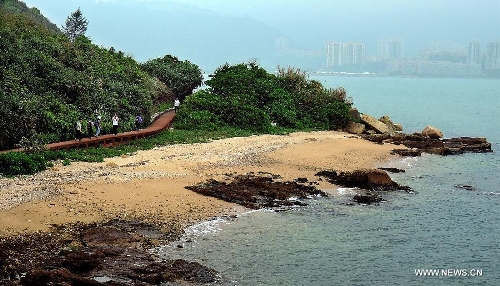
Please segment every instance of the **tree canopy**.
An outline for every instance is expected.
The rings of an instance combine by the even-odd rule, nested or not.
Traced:
[[[260,132],[270,132],[275,125],[282,128],[330,130],[345,127],[349,120],[349,111],[352,105],[343,89],[326,89],[317,81],[307,79],[305,73],[291,68],[285,69],[280,68],[277,75],[271,74],[255,63],[251,62],[247,64],[243,63],[234,65],[225,64],[217,69],[211,79],[206,81],[207,89],[199,91],[187,97],[177,116],[175,124],[176,128],[189,129],[200,129],[215,130],[222,127],[228,126]]]
[[[65,35],[73,42],[77,36],[85,35],[86,30],[87,32],[88,21],[83,15],[79,7],[75,12],[71,13],[67,18],[65,22],[65,25],[62,26],[62,30]]]
[[[188,95],[192,93],[193,90],[201,85],[203,80],[202,72],[198,66],[188,61],[180,61],[176,56],[167,55],[161,58],[152,59],[143,64],[142,65],[143,70],[156,77],[163,83],[171,88],[181,101]]]

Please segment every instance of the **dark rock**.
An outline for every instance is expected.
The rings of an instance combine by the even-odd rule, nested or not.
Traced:
[[[417,149],[393,149],[392,151],[391,149],[391,154],[394,154],[407,157],[416,157],[421,156],[422,151]]]
[[[299,178],[295,179],[295,182],[300,183],[307,183],[308,181],[308,179],[306,178]]]
[[[53,269],[49,270],[39,269],[34,269],[28,272],[20,281],[22,285],[87,285],[91,286],[96,285],[106,285],[91,279],[93,278],[87,278],[76,275],[67,270],[63,268],[58,269]]]
[[[263,177],[252,174],[235,176],[233,181],[229,183],[212,180],[206,182],[198,185],[185,187],[188,189],[201,194],[218,198],[230,202],[236,203],[251,209],[272,208],[280,208],[286,206],[302,206],[306,204],[297,200],[290,200],[290,198],[306,199],[315,196],[320,196],[327,197],[326,193],[310,185],[303,185],[296,182],[275,182],[271,177]]]
[[[352,172],[320,172],[315,175],[318,176],[322,176],[326,177],[330,183],[346,187],[355,187],[367,190],[376,191],[394,191],[399,190],[412,191],[410,187],[405,186],[401,186],[392,180],[389,175],[385,172],[381,170],[373,169],[363,169],[359,170],[356,170]],[[329,177],[328,174],[332,174]]]
[[[459,188],[471,191],[475,191],[476,190],[475,187],[474,187],[470,185],[455,185],[456,188]]]
[[[0,281],[10,281],[8,285],[158,285],[166,282],[213,283],[218,281],[217,271],[197,263],[180,260],[172,260],[160,261],[149,252],[150,240],[153,237],[164,243],[163,239],[176,239],[181,235],[176,233],[168,234],[158,227],[136,221],[122,221],[116,220],[105,223],[85,225],[79,224],[55,227],[52,233],[42,233],[26,234],[0,239],[0,257],[5,258],[0,264]],[[95,277],[103,277],[106,282],[98,282]],[[74,243],[80,241],[80,245]]]
[[[369,204],[381,202],[384,200],[378,195],[370,193],[365,193],[367,194],[357,194],[353,197],[353,201],[358,203],[361,204]]]
[[[420,156],[422,152],[439,155],[457,155],[469,152],[477,153],[492,152],[491,143],[487,142],[486,138],[466,137],[461,137],[448,139],[444,139],[426,136],[420,133],[408,134],[397,133],[395,134],[380,134],[364,135],[363,137],[368,140],[379,143],[382,142],[398,145],[402,145],[411,149],[395,149],[390,152],[393,154],[397,154],[403,156]]]
[[[210,283],[214,282],[218,280],[218,276],[217,272],[212,269],[205,267],[200,264],[196,262],[190,262],[180,259],[176,259],[170,266],[170,273],[172,273],[177,277],[183,279],[181,280],[197,283]]]
[[[382,167],[378,168],[378,169],[386,171],[393,173],[404,173],[405,171],[405,170],[397,168],[389,167]]]

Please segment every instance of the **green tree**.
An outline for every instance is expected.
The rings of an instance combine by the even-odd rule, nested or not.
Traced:
[[[325,89],[320,82],[308,79],[304,72],[290,68],[286,69],[279,69],[278,75],[270,74],[254,62],[233,65],[225,64],[217,69],[211,79],[206,81],[209,88],[189,96],[184,103],[180,113],[176,117],[176,127],[181,128],[195,128],[214,129],[213,123],[220,124],[220,127],[229,126],[252,131],[263,132],[271,132],[271,121],[282,127],[289,128],[330,130],[344,127],[349,121],[348,114],[351,104],[347,99],[345,90],[341,88],[337,89]],[[210,126],[205,126],[204,120],[210,121]]]
[[[65,24],[65,25],[62,26],[62,30],[65,35],[73,42],[75,38],[81,35],[84,35],[87,30],[88,22],[89,21],[85,18],[84,17],[79,7],[75,12],[71,13],[71,15],[67,17]]]
[[[4,9],[0,9],[0,103],[0,150],[12,149],[24,138],[28,140],[32,138],[48,143],[74,138],[74,123],[78,117],[85,120],[95,119],[98,114],[103,118],[103,135],[111,128],[110,118],[117,112],[122,119],[121,130],[133,130],[135,115],[140,114],[145,120],[144,124],[148,124],[155,105],[162,105],[158,100],[168,89],[156,79],[143,70],[135,60],[121,52],[117,52],[99,47],[84,36],[76,37],[73,42],[61,33],[54,33],[46,27],[36,23],[32,18],[20,13],[11,13]]]
[[[172,90],[177,97],[182,101],[193,92],[193,90],[201,85],[203,81],[203,76],[200,68],[196,65],[188,61],[181,61],[176,57],[169,55],[167,55],[162,58],[151,59],[142,65],[142,69],[149,73],[151,75],[157,78]]]

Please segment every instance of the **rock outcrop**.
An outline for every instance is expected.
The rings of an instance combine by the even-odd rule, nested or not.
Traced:
[[[466,153],[479,153],[492,152],[491,145],[486,138],[474,137],[460,137],[447,139],[435,138],[419,133],[409,134],[398,133],[394,135],[382,134],[365,135],[364,138],[371,141],[379,143],[382,142],[405,146],[405,149],[397,149],[392,150],[392,153],[404,156],[419,156],[423,153],[427,153],[441,155],[454,155]]]
[[[361,121],[366,124],[368,128],[375,131],[378,133],[384,134],[385,133],[389,133],[389,127],[384,123],[369,115],[365,114],[364,113],[361,117]]]
[[[228,183],[214,180],[210,180],[205,183],[193,186],[185,187],[188,189],[203,195],[215,197],[228,202],[233,202],[251,209],[274,208],[278,208],[294,206],[303,206],[307,204],[298,199],[307,199],[316,196],[328,197],[326,193],[310,185],[304,185],[297,182],[283,182],[275,181],[273,176],[264,176],[251,173],[244,175],[238,175],[234,177],[232,182]],[[303,179],[298,181],[304,181]]]
[[[365,125],[360,123],[352,122],[350,122],[346,128],[346,131],[352,134],[358,134],[356,135],[362,134],[365,130]]]
[[[430,125],[429,125],[425,127],[421,133],[423,136],[427,136],[433,139],[436,139],[443,138],[443,134],[442,131],[435,127]]]
[[[316,173],[316,176],[325,177],[330,183],[344,187],[355,188],[359,188],[371,191],[395,191],[402,190],[410,192],[412,191],[410,187],[400,185],[393,181],[385,171],[376,169],[360,169],[350,172],[324,171]]]
[[[347,125],[345,131],[354,134],[360,134],[364,133],[371,134],[394,134],[395,132],[399,132],[403,130],[403,128],[401,124],[394,123],[390,117],[386,115],[381,117],[380,119],[376,119],[375,117],[365,114],[360,115],[358,111],[354,109],[352,109],[349,114],[353,120]]]
[[[198,263],[178,259],[174,260],[160,260],[149,252],[149,247],[177,239],[182,234],[166,232],[158,227],[137,221],[124,221],[117,220],[102,224],[83,225],[79,224],[57,228],[51,233],[43,233],[25,234],[13,237],[0,239],[0,285],[9,281],[9,285],[159,285],[163,283],[173,282],[185,285],[198,285],[202,283],[214,283],[220,280],[218,273],[214,270]]]
[[[379,169],[361,169],[350,172],[322,171],[317,173],[316,176],[322,177],[326,178],[328,182],[337,185],[350,188],[357,188],[358,190],[356,194],[352,199],[352,201],[362,204],[369,204],[378,203],[384,201],[383,197],[380,195],[384,192],[393,191],[403,191],[409,193],[415,193],[410,187],[400,185],[392,180],[388,174],[384,171]]]

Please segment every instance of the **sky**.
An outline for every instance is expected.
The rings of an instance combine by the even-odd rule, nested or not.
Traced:
[[[274,46],[273,39],[277,37],[289,38],[294,48],[309,50],[324,50],[327,42],[359,42],[365,44],[368,55],[376,55],[377,40],[381,38],[403,38],[405,45],[405,56],[415,57],[425,49],[465,49],[470,41],[479,41],[484,52],[487,43],[500,41],[500,0],[294,0],[24,0],[28,7],[36,7],[50,20],[59,26],[64,24],[66,17],[79,8],[89,23],[86,35],[96,44],[106,47],[112,46],[129,54],[140,62],[167,54],[175,55],[182,59],[198,61],[207,66],[217,65],[225,55],[232,61],[267,58],[266,50],[272,50]]]

